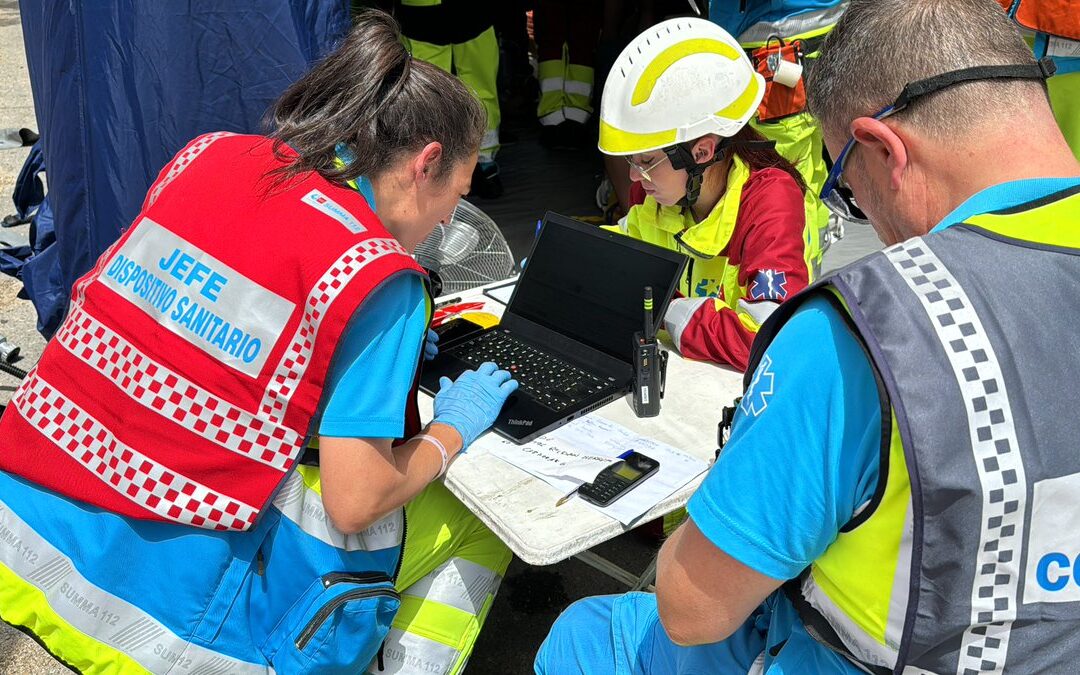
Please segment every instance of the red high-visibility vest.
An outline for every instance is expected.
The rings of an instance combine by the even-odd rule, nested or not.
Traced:
[[[309,172],[282,183],[269,173],[289,161],[275,156],[269,138],[215,132],[195,139],[163,170],[151,188],[135,223],[74,286],[68,317],[38,363],[19,388],[0,423],[0,468],[62,494],[122,515],[220,530],[249,530],[297,459],[310,434],[335,348],[350,318],[372,290],[395,274],[424,272],[382,225],[361,195]]]

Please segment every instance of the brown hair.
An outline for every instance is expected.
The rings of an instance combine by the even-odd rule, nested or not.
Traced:
[[[282,179],[312,170],[331,181],[342,185],[361,176],[376,176],[404,154],[418,151],[430,142],[441,142],[444,151],[435,178],[445,177],[449,168],[477,151],[486,126],[486,113],[474,95],[456,78],[429,63],[413,59],[403,43],[398,24],[388,13],[369,9],[358,14],[353,28],[339,47],[283,93],[272,109],[274,152],[280,158],[287,158],[284,146],[288,146],[299,155],[280,171]],[[338,143],[343,143],[352,154],[352,161],[340,168],[336,163]]]
[[[805,194],[808,188],[803,176],[791,162],[782,156],[772,147],[759,147],[739,145],[734,145],[733,150],[749,167],[753,171],[769,168],[776,168],[788,174],[794,179],[800,190]],[[766,137],[748,124],[733,136],[732,140],[737,142],[766,141]]]

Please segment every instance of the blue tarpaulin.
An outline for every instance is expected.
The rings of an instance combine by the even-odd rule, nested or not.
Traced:
[[[171,157],[193,137],[209,131],[259,132],[270,103],[316,59],[327,54],[349,28],[349,0],[24,0],[20,6],[27,57],[48,182],[48,196],[38,215],[51,209],[53,243],[34,241],[19,274],[38,313],[38,330],[50,337],[63,318],[71,286],[132,221],[152,180]],[[36,223],[35,234],[42,234],[45,223]],[[222,223],[222,227],[238,227],[244,223]]]

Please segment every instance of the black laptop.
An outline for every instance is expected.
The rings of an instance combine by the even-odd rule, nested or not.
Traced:
[[[654,288],[654,320],[659,323],[688,261],[684,255],[548,212],[499,326],[440,341],[438,357],[424,365],[420,387],[429,394],[436,393],[441,375],[454,379],[462,372],[489,360],[510,371],[521,386],[508,400],[493,427],[498,434],[521,444],[628,393],[632,375],[632,335],[643,328],[643,293],[646,286]]]

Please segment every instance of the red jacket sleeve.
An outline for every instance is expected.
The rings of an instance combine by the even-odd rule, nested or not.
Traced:
[[[804,252],[805,211],[802,192],[793,178],[779,169],[764,169],[753,174],[744,187],[737,223],[727,250],[730,264],[739,266],[739,285],[748,288],[744,300],[751,305],[761,303],[778,304],[808,286],[809,278]],[[693,316],[682,333],[680,349],[685,357],[727,364],[744,371],[759,321],[754,317],[766,315],[772,308],[765,304],[754,314],[734,310],[718,301],[703,305]],[[744,323],[743,316],[752,324],[753,330]]]

